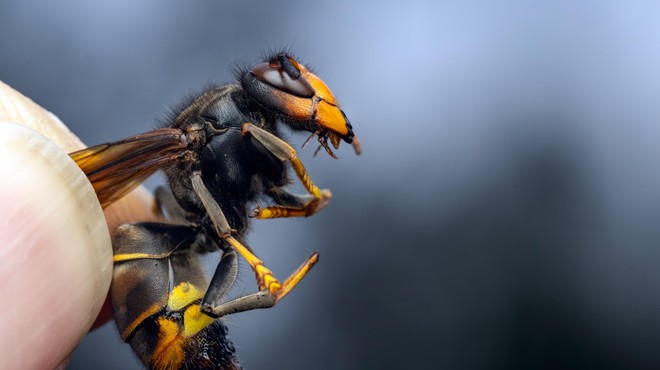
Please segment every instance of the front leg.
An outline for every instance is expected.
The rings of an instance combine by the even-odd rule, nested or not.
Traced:
[[[266,148],[274,156],[284,162],[286,161],[290,162],[295,172],[305,188],[313,198],[304,205],[298,206],[283,206],[259,207],[253,212],[253,216],[259,219],[279,218],[290,217],[307,217],[316,213],[326,206],[331,197],[331,192],[326,189],[322,190],[315,185],[309,176],[301,161],[297,158],[297,154],[294,148],[284,141],[273,134],[250,123],[244,123],[242,130],[243,135],[250,135]]]
[[[293,209],[298,210],[303,209],[307,209],[313,206],[313,214],[317,213],[327,205],[331,197],[330,191],[326,189],[321,189],[321,199],[316,199],[312,194],[299,194],[291,192],[282,187],[274,187],[265,191],[265,193],[278,205],[269,207],[271,213],[277,212],[282,209],[289,210]],[[286,216],[278,215],[270,215],[273,217],[263,217],[264,210],[265,208],[258,207],[250,213],[250,217],[262,219],[266,218],[289,217],[293,217],[296,215],[288,214]],[[262,217],[258,216],[262,213]]]

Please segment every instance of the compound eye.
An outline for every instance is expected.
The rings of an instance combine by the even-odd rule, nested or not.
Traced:
[[[278,57],[268,62],[258,64],[251,70],[257,79],[282,91],[303,98],[310,98],[315,95],[315,91],[301,73],[298,64],[294,59],[289,57],[285,54],[280,54]]]

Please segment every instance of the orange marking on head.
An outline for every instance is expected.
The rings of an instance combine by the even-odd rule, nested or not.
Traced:
[[[301,74],[315,90],[315,96],[321,99],[316,108],[316,121],[319,126],[329,129],[342,136],[348,135],[347,123],[339,108],[339,104],[331,91],[324,81],[301,65]]]
[[[310,72],[305,68],[301,65],[301,73],[304,78],[308,81],[310,85],[314,88],[316,96],[335,106],[338,106],[338,103],[336,99],[329,88],[321,78]]]
[[[298,121],[308,121],[313,118],[317,126],[322,130],[332,131],[342,137],[348,135],[348,129],[346,120],[340,110],[335,97],[325,83],[318,77],[307,70],[303,70],[303,77],[307,79],[315,90],[317,94],[311,98],[302,98],[282,91],[276,90],[272,92],[276,97],[288,117]]]
[[[335,105],[330,105],[326,100],[322,100],[317,104],[316,121],[317,125],[331,130],[341,136],[346,136],[349,131],[344,117],[339,108]]]

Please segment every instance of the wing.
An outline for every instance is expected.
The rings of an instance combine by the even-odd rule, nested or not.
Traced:
[[[85,173],[94,187],[102,207],[104,208],[120,198],[136,187],[157,170],[172,160],[178,158],[187,147],[185,138],[181,129],[164,128],[125,139],[117,142],[104,144],[84,149],[70,154],[71,157]]]

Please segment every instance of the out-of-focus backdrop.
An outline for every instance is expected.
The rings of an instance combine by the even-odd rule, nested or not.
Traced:
[[[65,2],[4,1],[0,3],[0,78],[56,114],[89,145],[114,140],[153,128],[171,105],[210,82],[231,83],[236,62],[253,62],[272,47],[289,47],[331,86],[363,143],[364,154],[357,158],[346,144],[338,153],[340,161],[306,148],[301,157],[318,184],[333,190],[331,206],[313,218],[255,222],[250,244],[280,278],[296,267],[313,249],[321,252],[320,263],[294,292],[273,309],[237,314],[228,319],[230,332],[246,369],[581,369],[660,368],[660,43],[660,5],[591,1],[526,2],[352,1],[198,2],[125,1]],[[91,333],[74,353],[70,369],[118,369],[141,368],[128,346],[121,343],[113,324]],[[243,265],[241,283],[234,295],[254,290],[252,273]],[[290,138],[298,147],[307,136],[291,134]]]

